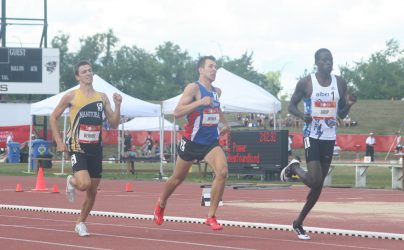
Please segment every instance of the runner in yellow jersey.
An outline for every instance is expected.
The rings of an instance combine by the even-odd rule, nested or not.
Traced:
[[[89,236],[88,230],[84,224],[94,204],[102,172],[102,130],[103,112],[113,128],[115,128],[119,125],[120,117],[120,108],[122,100],[121,94],[113,93],[113,99],[115,106],[115,111],[112,110],[109,100],[105,93],[97,92],[93,87],[93,74],[91,64],[86,61],[80,61],[75,67],[75,75],[76,79],[79,83],[79,88],[68,92],[62,98],[49,118],[53,136],[57,145],[57,151],[70,153],[73,175],[67,176],[66,194],[69,201],[72,202],[75,200],[75,190],[86,191],[86,197],[81,209],[80,215],[76,223],[75,231],[81,236]],[[63,142],[62,138],[59,132],[57,121],[66,108],[69,108],[70,125],[67,142]]]

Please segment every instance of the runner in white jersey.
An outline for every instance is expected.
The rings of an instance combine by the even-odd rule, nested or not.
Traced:
[[[312,84],[312,93],[310,97],[304,99],[304,113],[311,115],[313,119],[311,123],[305,123],[304,128],[304,138],[309,137],[317,139],[326,140],[336,140],[337,108],[337,104],[340,98],[338,89],[337,82],[335,75],[331,75],[331,84],[328,86],[322,86],[318,81],[315,74],[311,74],[310,76]]]
[[[303,130],[303,134],[307,172],[300,167],[300,161],[296,159],[292,160],[282,171],[280,175],[282,181],[286,181],[290,179],[292,175],[298,175],[305,185],[307,185],[310,189],[305,205],[299,215],[293,222],[293,229],[297,234],[299,239],[305,240],[309,240],[310,238],[303,228],[303,221],[316,203],[321,193],[324,180],[328,172],[331,163],[334,145],[336,138],[336,130],[337,118],[344,118],[349,112],[351,107],[356,101],[356,97],[347,94],[347,82],[340,77],[331,74],[333,67],[333,58],[331,52],[327,49],[322,48],[315,53],[315,63],[317,66],[317,72],[302,79],[298,82],[295,91],[292,96],[289,106],[289,112],[297,117],[301,118],[305,123]],[[303,112],[298,109],[298,103],[303,100],[304,102],[304,110]]]

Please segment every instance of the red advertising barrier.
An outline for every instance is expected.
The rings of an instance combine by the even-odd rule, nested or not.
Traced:
[[[8,126],[0,127],[0,148],[5,148],[7,147],[6,143],[8,135],[11,134],[12,136],[12,141],[22,143],[28,140],[29,140],[29,130],[30,126],[28,125],[22,125],[20,126]]]
[[[365,151],[366,147],[365,142],[368,135],[366,134],[337,134],[337,144],[345,151]],[[6,148],[6,144],[7,136],[11,133],[14,140],[12,141],[21,143],[26,142],[29,138],[29,125],[23,125],[19,126],[8,126],[0,127],[0,148]],[[393,144],[392,150],[394,150],[394,143],[395,135],[389,136],[375,136],[376,142],[375,151],[380,152],[388,152]],[[148,131],[128,131],[132,136],[132,141],[133,145],[142,146],[148,134]],[[103,130],[103,143],[108,145],[111,144],[117,144],[118,130]],[[294,132],[289,133],[293,136],[293,141],[292,148],[303,148],[302,133]],[[164,131],[164,144],[171,144],[171,137],[172,133],[169,131]],[[154,141],[159,141],[159,131],[153,131],[151,134]],[[220,137],[220,145],[227,145],[227,136]],[[52,136],[49,129],[48,134],[48,140],[52,140]],[[181,131],[177,133],[177,139],[181,139]],[[42,137],[42,131],[39,131],[39,136]]]
[[[337,134],[337,139],[336,141],[339,147],[340,146],[342,150],[347,151],[366,151],[366,145],[365,141],[368,136],[367,134],[359,134],[361,135],[353,134]],[[374,136],[376,140],[375,151],[378,152],[389,152],[391,145],[395,146],[394,143],[395,136],[393,135],[391,136]],[[303,142],[302,133],[291,132],[290,135],[293,135],[293,139],[292,148],[303,148]]]

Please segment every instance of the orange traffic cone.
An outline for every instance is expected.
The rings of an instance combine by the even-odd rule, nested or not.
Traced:
[[[57,184],[54,184],[52,189],[52,193],[59,193],[59,190]]]
[[[130,182],[127,182],[125,186],[125,192],[133,192],[132,189]]]
[[[16,186],[16,190],[14,191],[19,192],[23,192],[22,187],[22,186],[19,182]]]
[[[36,185],[35,189],[31,189],[34,191],[45,191],[48,189],[46,188],[45,187],[45,183],[44,179],[43,168],[41,167],[38,168],[38,173],[36,181]]]

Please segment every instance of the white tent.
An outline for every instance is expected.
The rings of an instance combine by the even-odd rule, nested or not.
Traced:
[[[124,93],[117,89],[101,78],[97,75],[94,75],[93,84],[94,89],[100,92],[103,92],[108,96],[113,110],[114,108],[114,103],[112,97],[115,92],[120,94],[122,97],[121,111],[121,115],[129,117],[137,117],[141,116],[152,117],[160,116],[161,109],[159,104],[154,104],[135,98]],[[31,104],[31,115],[50,115],[65,93],[70,91],[79,87],[78,85],[65,91],[53,96],[36,103]]]
[[[158,104],[154,104],[135,98],[124,93],[117,89],[101,78],[97,75],[94,75],[93,82],[93,86],[95,90],[105,93],[108,97],[110,101],[113,111],[115,107],[112,97],[114,93],[119,93],[122,97],[121,112],[121,116],[132,117],[159,117],[161,114],[161,106]],[[68,92],[74,89],[79,88],[79,84],[65,91],[43,100],[42,101],[31,104],[31,115],[42,115],[47,116],[51,114],[60,101],[63,96]],[[28,172],[30,171],[31,151],[30,147],[28,166]],[[64,124],[66,127],[66,117],[67,111],[64,115],[65,120]],[[62,174],[63,170],[64,161],[62,161]],[[32,118],[31,121],[31,126],[30,131],[32,131]],[[64,131],[67,129],[64,127]],[[30,139],[30,145],[31,143],[31,137]],[[120,147],[118,147],[119,152]]]
[[[125,123],[119,125],[118,129],[120,130],[139,131],[160,131],[160,117],[137,117]],[[172,131],[174,128],[174,124],[169,121],[165,119],[164,122],[164,126],[163,130],[166,131]]]
[[[213,83],[213,86],[220,88],[222,90],[222,94],[220,98],[221,107],[224,112],[261,113],[266,114],[275,114],[281,111],[281,103],[277,98],[261,87],[226,70],[222,68],[217,70],[216,79]],[[181,94],[170,99],[163,101],[162,114],[172,114],[181,96]]]

